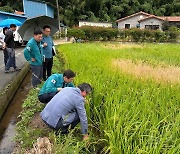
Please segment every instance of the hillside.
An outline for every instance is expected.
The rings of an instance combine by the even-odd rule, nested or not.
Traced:
[[[73,26],[78,24],[78,20],[100,21],[106,21],[113,22],[120,18],[137,12],[142,11],[160,16],[180,15],[180,0],[171,0],[173,1],[165,0],[112,0],[67,0],[59,0],[60,15],[61,19],[65,24],[69,26]],[[1,5],[0,10],[2,11],[13,12],[13,10],[16,10],[23,11],[23,9],[22,0],[16,0],[16,3],[14,3],[14,0],[1,0]],[[54,6],[56,9],[56,1],[46,0],[37,0],[40,1],[44,1],[48,2]],[[55,9],[55,14],[57,14],[56,11]]]

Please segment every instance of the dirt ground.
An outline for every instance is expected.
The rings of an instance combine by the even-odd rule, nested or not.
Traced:
[[[180,67],[175,67],[171,66],[163,67],[158,66],[156,67],[155,68],[147,64],[141,63],[143,62],[134,63],[130,60],[120,59],[116,60],[113,60],[112,65],[113,63],[113,67],[119,68],[122,72],[133,75],[134,76],[138,78],[151,79],[152,79],[158,82],[165,83],[176,83],[180,84]]]
[[[48,127],[42,120],[40,116],[40,113],[36,113],[32,119],[31,119],[30,123],[30,127],[35,128],[40,128],[46,130],[46,129],[49,130],[51,129],[49,128]]]
[[[29,150],[26,150],[25,154],[52,154],[52,145],[50,141],[47,137],[39,137],[37,140],[37,142],[33,144],[33,148]],[[29,125],[31,128],[35,128],[44,129],[42,130],[49,132],[47,131],[51,131],[51,129],[44,123],[40,117],[40,113],[36,113],[32,119],[31,120]],[[20,150],[21,152],[20,146],[19,148],[17,144],[17,147],[14,149],[13,154],[17,154],[21,153]]]

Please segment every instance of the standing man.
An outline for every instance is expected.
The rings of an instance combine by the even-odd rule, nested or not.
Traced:
[[[50,75],[51,77],[51,72],[53,64],[53,55],[52,51],[54,47],[54,44],[51,36],[50,35],[51,31],[51,27],[50,27],[46,25],[46,26],[43,27],[43,37],[42,41],[43,47],[43,54],[44,58],[43,65],[43,78],[44,82]]]
[[[67,87],[74,87],[74,84],[72,82],[75,76],[75,73],[71,70],[67,70],[62,74],[54,74],[49,77],[44,84],[41,90],[40,90],[38,98],[40,102],[44,103],[48,103],[62,88]]]
[[[87,140],[88,138],[88,126],[86,112],[84,105],[85,100],[84,98],[92,91],[92,87],[87,83],[82,83],[76,88],[75,88],[70,87],[64,88],[56,95],[52,98],[52,99],[46,106],[43,110],[40,115],[45,124],[46,124],[51,128],[55,130],[61,130],[61,133],[68,133],[68,131],[69,125],[72,130],[80,121],[81,125],[81,131],[84,136],[83,135],[83,140]]]
[[[42,41],[42,31],[38,30],[37,29],[34,33],[34,37],[29,40],[27,44],[25,49],[24,50],[24,55],[26,59],[30,64],[30,65],[32,72],[32,85],[33,87],[37,87],[37,85],[41,83],[42,78],[43,74],[43,57],[41,41]]]
[[[17,31],[16,30],[16,26],[15,24],[11,24],[10,27],[10,29],[6,32],[4,41],[5,43],[4,47],[3,47],[6,51],[8,54],[8,58],[7,62],[5,66],[5,73],[7,73],[11,72],[10,69],[10,67],[13,67],[15,72],[16,71],[20,70],[21,69],[17,68],[16,64],[15,55],[15,44],[13,32]]]

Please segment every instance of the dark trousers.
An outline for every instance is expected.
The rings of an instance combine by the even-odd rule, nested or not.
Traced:
[[[51,77],[51,73],[53,64],[53,57],[51,58],[45,58],[45,62],[43,62],[43,78],[44,82],[50,75]]]
[[[15,55],[15,50],[12,48],[6,48],[6,50],[8,54],[8,58],[7,62],[5,66],[5,70],[9,70],[10,68],[11,67],[16,68],[16,64]]]
[[[44,121],[48,127],[49,127],[57,131],[60,130],[62,134],[63,133],[68,133],[68,128],[73,129],[80,121],[79,117],[77,113],[78,112],[71,112],[73,113],[69,113],[68,118],[67,117],[64,121],[61,117],[59,120],[55,128],[54,128],[48,124],[48,123]]]
[[[6,49],[3,50],[4,56],[4,61],[5,67],[8,60],[8,53]]]
[[[32,85],[33,87],[37,87],[38,84],[41,84],[41,82],[43,74],[43,67],[41,64],[40,66],[30,65],[32,72]]]
[[[53,92],[51,93],[46,93],[38,96],[39,101],[46,104],[59,92]]]

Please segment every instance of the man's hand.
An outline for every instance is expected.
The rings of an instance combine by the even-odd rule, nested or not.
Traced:
[[[88,134],[85,134],[83,137],[83,141],[87,141],[89,138]]]
[[[2,49],[5,49],[6,47],[6,43],[3,43]]]
[[[46,42],[43,44],[43,48],[44,47],[48,46]]]
[[[3,51],[6,47],[4,46],[2,46]]]
[[[31,61],[34,62],[37,60],[35,58],[31,58]]]
[[[61,91],[63,89],[61,88],[57,88],[58,91]]]

